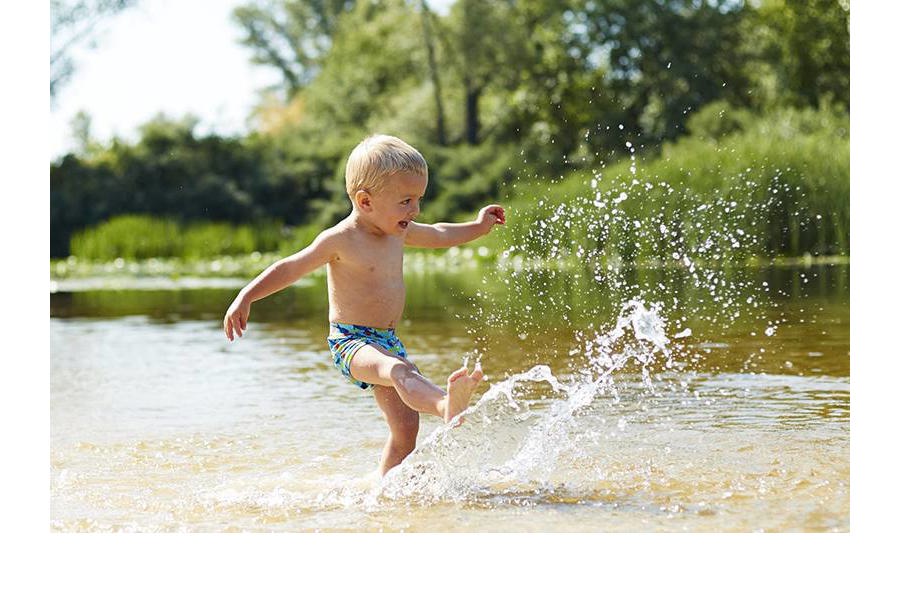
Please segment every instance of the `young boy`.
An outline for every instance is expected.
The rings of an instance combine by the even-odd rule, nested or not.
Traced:
[[[420,412],[435,415],[448,422],[464,410],[484,374],[477,366],[470,374],[465,367],[450,374],[445,391],[424,377],[410,360],[394,330],[404,309],[405,291],[402,268],[404,246],[442,248],[462,244],[486,235],[495,224],[505,224],[504,208],[494,204],[481,209],[475,222],[427,225],[415,222],[428,179],[427,163],[419,152],[395,136],[376,135],[363,140],[349,155],[345,172],[346,186],[353,208],[349,216],[335,226],[322,232],[306,249],[273,264],[241,290],[225,314],[224,329],[229,341],[246,330],[252,302],[281,290],[321,266],[326,264],[329,301],[330,333],[328,339],[335,365],[351,383],[365,389],[371,387],[376,401],[383,412],[390,430],[379,468],[382,476],[415,449]]]

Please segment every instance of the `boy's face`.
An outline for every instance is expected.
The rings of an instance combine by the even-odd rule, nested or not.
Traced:
[[[357,192],[357,202],[360,209],[375,226],[387,235],[404,235],[409,225],[419,214],[421,200],[427,186],[427,176],[410,173],[399,173],[388,177],[378,191],[372,192]]]

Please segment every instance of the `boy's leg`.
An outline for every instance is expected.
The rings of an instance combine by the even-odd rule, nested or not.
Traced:
[[[368,344],[355,352],[350,365],[350,371],[353,378],[367,383],[395,388],[402,401],[408,406],[416,411],[436,415],[448,422],[467,407],[470,399],[483,375],[479,368],[469,374],[464,367],[452,373],[448,379],[448,388],[446,392],[421,375],[412,363],[407,360],[395,356],[372,344]]]
[[[419,413],[406,405],[402,400],[396,390],[392,387],[376,385],[373,389],[375,400],[383,412],[390,430],[388,440],[384,448],[379,469],[382,475],[398,464],[415,449],[419,426]]]

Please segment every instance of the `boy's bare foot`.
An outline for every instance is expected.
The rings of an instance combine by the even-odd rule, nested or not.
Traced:
[[[456,416],[467,408],[475,389],[483,377],[483,373],[477,364],[471,375],[464,366],[451,374],[448,379],[448,399],[445,410],[444,418],[445,422],[449,422]]]

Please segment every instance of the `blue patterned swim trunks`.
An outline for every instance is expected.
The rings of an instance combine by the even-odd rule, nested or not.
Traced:
[[[363,389],[370,388],[371,384],[359,381],[353,378],[350,373],[350,364],[354,355],[359,349],[368,344],[376,345],[394,355],[403,358],[407,356],[405,348],[397,336],[394,329],[384,329],[332,322],[327,340],[332,354],[335,367],[353,384]]]

